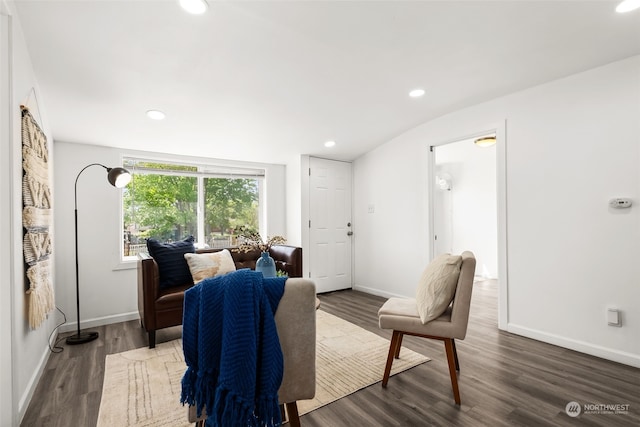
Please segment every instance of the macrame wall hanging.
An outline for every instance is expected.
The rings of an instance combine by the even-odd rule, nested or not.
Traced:
[[[49,313],[55,309],[54,294],[51,279],[51,268],[50,259],[52,251],[52,242],[50,230],[53,221],[51,193],[49,182],[49,155],[46,135],[42,131],[27,107],[21,106],[22,119],[23,193],[23,225],[24,229],[23,248],[26,267],[26,275],[29,283],[28,294],[28,310],[29,324],[32,329],[39,327],[46,318]]]

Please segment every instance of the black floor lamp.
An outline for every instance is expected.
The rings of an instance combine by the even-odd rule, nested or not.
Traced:
[[[95,340],[99,336],[98,332],[89,332],[81,333],[80,319],[79,275],[78,258],[78,222],[77,187],[78,179],[84,170],[92,166],[102,166],[107,172],[107,178],[110,184],[117,188],[121,188],[127,185],[131,179],[131,174],[125,169],[121,167],[110,168],[98,163],[93,163],[84,167],[78,174],[75,180],[75,188],[74,192],[75,206],[75,263],[76,285],[77,330],[77,333],[68,337],[65,343],[72,345],[81,344]]]

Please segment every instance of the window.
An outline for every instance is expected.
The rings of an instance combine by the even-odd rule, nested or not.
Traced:
[[[123,164],[132,174],[132,180],[123,192],[123,256],[125,260],[137,256],[138,252],[146,252],[146,239],[155,238],[162,242],[178,241],[192,235],[196,238],[196,247],[229,247],[235,245],[235,232],[241,226],[261,231],[262,195],[264,169],[246,169],[161,162],[142,159],[125,158]]]

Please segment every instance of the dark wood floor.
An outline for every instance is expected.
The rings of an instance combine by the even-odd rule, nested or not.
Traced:
[[[503,332],[497,330],[497,294],[495,282],[488,281],[475,284],[467,339],[456,342],[462,371],[459,378],[462,402],[460,407],[454,405],[443,343],[406,336],[403,342],[405,346],[430,357],[431,361],[392,377],[386,390],[378,383],[300,418],[304,427],[323,426],[531,426],[640,426],[640,370]],[[96,426],[100,401],[106,355],[146,346],[146,337],[136,320],[97,328],[101,337],[92,343],[71,347],[64,345],[63,353],[52,353],[21,426]],[[387,338],[391,332],[378,330],[377,311],[385,299],[355,291],[341,291],[320,295],[322,309]],[[565,414],[565,406],[572,401],[582,404],[616,404],[629,405],[628,414],[582,414],[576,419]],[[158,342],[167,341],[179,337],[181,332],[179,327],[158,332]]]

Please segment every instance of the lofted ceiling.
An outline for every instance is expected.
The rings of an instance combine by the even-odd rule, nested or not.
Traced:
[[[449,112],[640,53],[640,9],[623,15],[615,12],[616,1],[520,1],[314,1],[208,1],[209,9],[203,16],[184,13],[176,0],[91,1],[15,0],[15,8],[23,30],[39,86],[38,100],[45,106],[47,121],[55,140],[216,158],[283,163],[300,153],[349,161],[418,125]],[[164,121],[151,121],[144,113],[150,109],[160,109],[168,115]],[[409,98],[408,91],[419,87],[427,90],[423,98]],[[324,148],[323,142],[335,139],[336,147]]]

